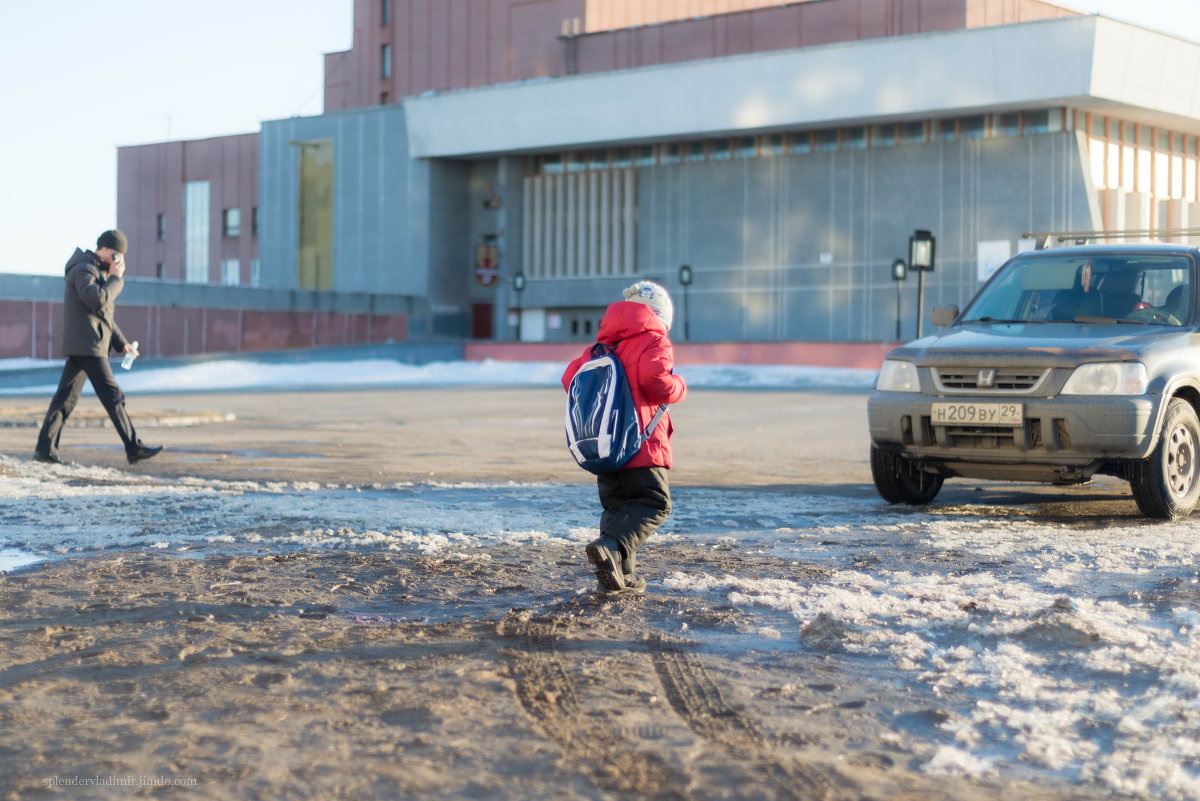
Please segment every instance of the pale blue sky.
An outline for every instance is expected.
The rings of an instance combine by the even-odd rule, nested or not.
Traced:
[[[323,53],[348,49],[352,41],[352,0],[55,0],[0,0],[0,22],[6,34],[0,57],[4,122],[0,126],[0,151],[6,158],[0,172],[0,238],[4,255],[0,271],[59,274],[75,246],[92,247],[99,232],[116,225],[116,147],[257,131],[261,120],[320,114],[323,106]]]
[[[352,0],[59,0],[55,3],[0,0],[7,45],[0,52],[5,119],[0,128],[0,152],[6,156],[0,177],[0,237],[4,254],[0,272],[58,274],[74,246],[92,247],[98,233],[116,224],[116,150],[117,146],[253,132],[262,120],[319,114],[322,109],[323,53],[349,49],[352,38]],[[1085,12],[1097,12],[1200,42],[1200,0],[1078,0],[1061,4]]]

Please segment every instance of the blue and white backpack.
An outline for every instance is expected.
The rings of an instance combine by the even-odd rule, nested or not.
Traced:
[[[653,432],[668,407],[662,404],[645,430],[641,430],[636,408],[625,372],[613,348],[605,343],[597,343],[591,350],[591,358],[582,365],[567,387],[565,430],[568,448],[579,465],[595,475],[617,471],[634,456]]]

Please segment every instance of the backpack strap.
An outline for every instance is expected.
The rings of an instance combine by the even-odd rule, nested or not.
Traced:
[[[642,435],[642,441],[648,440],[664,415],[667,410],[667,404],[661,404]]]
[[[667,404],[662,404],[657,411],[646,428],[642,433],[640,439],[643,443],[648,440],[667,410]],[[616,348],[608,343],[598,341],[592,346],[590,354],[592,358],[597,358],[607,353],[616,354]]]

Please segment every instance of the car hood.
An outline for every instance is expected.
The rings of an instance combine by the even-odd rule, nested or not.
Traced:
[[[994,366],[1053,367],[1100,361],[1131,361],[1141,359],[1160,349],[1174,349],[1200,343],[1200,337],[1193,330],[1147,325],[1056,323],[985,324],[956,326],[945,332],[913,341],[891,352],[888,356],[912,361],[919,366],[958,365],[977,362],[981,359]]]

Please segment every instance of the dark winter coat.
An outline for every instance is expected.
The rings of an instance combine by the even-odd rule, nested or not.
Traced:
[[[619,301],[609,306],[601,322],[597,339],[613,346],[628,378],[640,423],[643,427],[647,425],[661,404],[673,404],[682,401],[686,395],[686,384],[682,378],[673,374],[673,346],[668,338],[665,325],[648,305],[630,301]],[[674,430],[669,413],[663,416],[652,435],[637,453],[622,469],[645,467],[672,467],[670,438]],[[562,377],[563,387],[567,387],[580,368],[590,357],[590,346],[581,356],[570,363]]]
[[[114,301],[123,289],[123,278],[114,276],[110,277],[96,253],[77,248],[65,267],[64,308],[64,323],[62,339],[62,356],[107,356],[111,350],[124,351],[127,341],[115,322]]]

